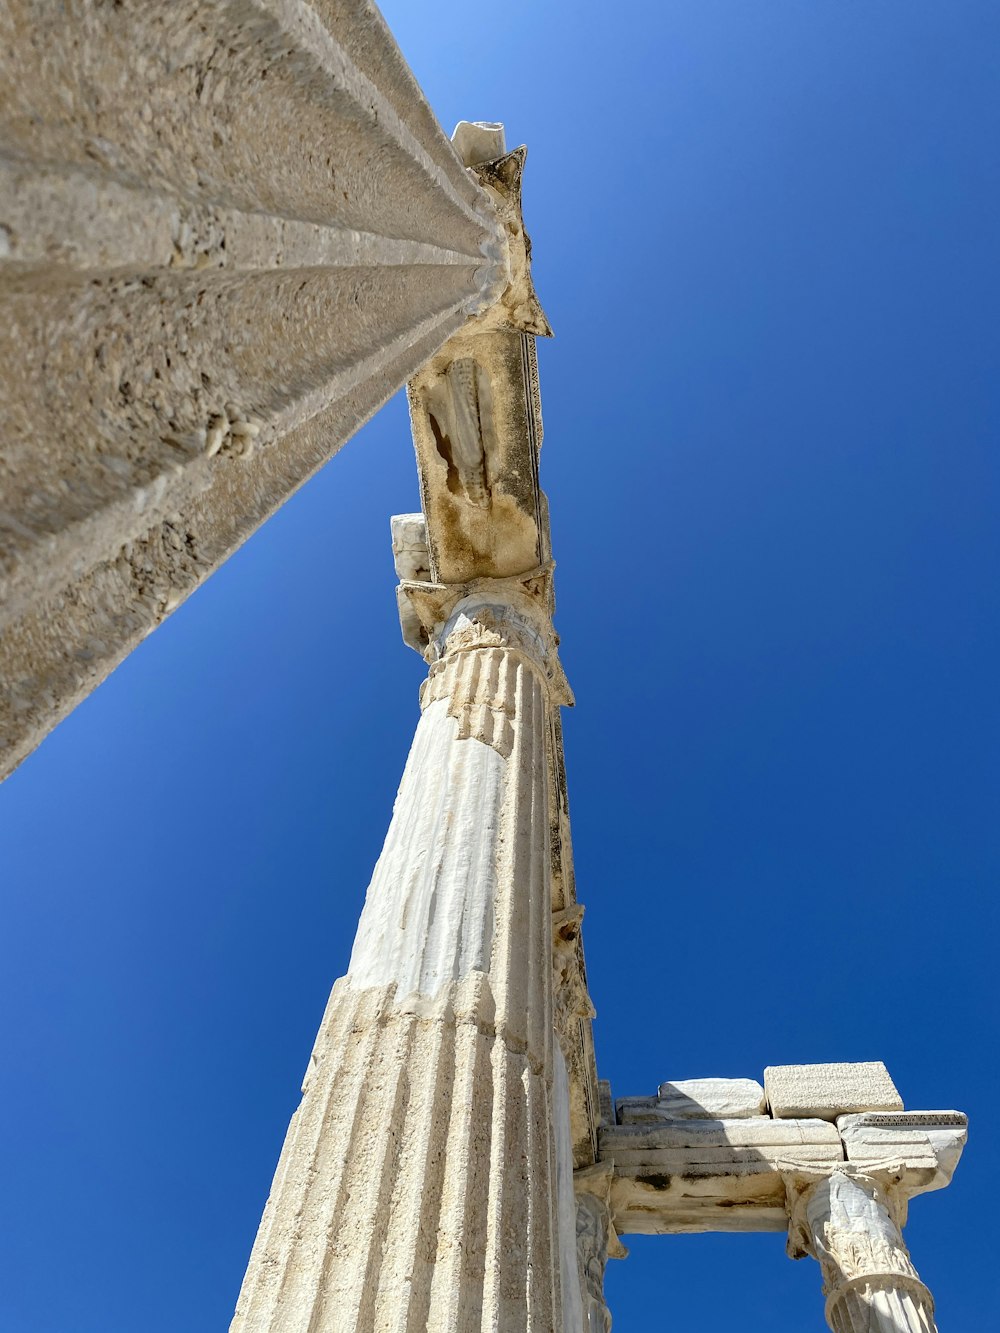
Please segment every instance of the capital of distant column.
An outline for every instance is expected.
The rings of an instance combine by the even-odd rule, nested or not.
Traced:
[[[558,656],[558,638],[552,623],[552,564],[513,577],[476,579],[458,584],[433,583],[426,579],[402,577],[396,590],[403,640],[426,660],[431,668],[422,699],[425,704],[438,695],[433,682],[448,670],[447,664],[462,654],[482,650],[497,650],[521,662],[539,678],[553,706],[572,705],[573,696]],[[409,540],[419,539],[419,516],[403,516],[393,520],[394,540],[402,523],[410,524]],[[421,562],[411,549],[408,553],[410,568]]]

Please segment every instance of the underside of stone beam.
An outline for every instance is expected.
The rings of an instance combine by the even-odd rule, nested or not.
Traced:
[[[6,687],[0,710],[0,777],[16,764],[463,324],[505,285],[505,243],[491,204],[446,140],[373,5],[244,0],[218,4],[78,4],[69,13],[32,0],[16,0],[0,14],[0,342],[5,370],[0,415],[0,671]]]

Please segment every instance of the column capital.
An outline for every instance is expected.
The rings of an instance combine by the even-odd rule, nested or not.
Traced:
[[[558,656],[559,639],[552,622],[554,604],[552,560],[514,577],[472,579],[456,583],[430,582],[425,527],[423,515],[402,515],[392,517],[394,559],[401,580],[396,590],[403,640],[433,666],[463,651],[499,647],[522,658],[543,677],[552,704],[569,706],[575,701]]]
[[[789,1217],[788,1253],[793,1259],[810,1255],[818,1261],[822,1273],[826,1320],[835,1333],[849,1333],[862,1325],[856,1319],[873,1317],[863,1325],[881,1333],[929,1333],[933,1328],[933,1297],[913,1266],[901,1230],[906,1214],[906,1196],[901,1187],[907,1171],[904,1161],[887,1161],[858,1167],[847,1162],[823,1171],[791,1164],[783,1173]]]
[[[777,1163],[785,1188],[789,1228],[787,1250],[789,1257],[797,1259],[814,1253],[812,1226],[809,1219],[810,1205],[815,1203],[817,1193],[835,1183],[835,1178],[857,1182],[859,1188],[878,1196],[895,1225],[900,1228],[906,1223],[907,1201],[900,1187],[906,1176],[906,1164],[898,1159],[858,1166],[846,1161],[829,1166],[813,1166],[790,1162]]]

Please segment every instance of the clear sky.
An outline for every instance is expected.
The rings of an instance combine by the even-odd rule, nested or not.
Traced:
[[[967,1109],[973,1138],[951,1189],[914,1202],[907,1238],[948,1333],[985,1328],[995,1319],[997,867],[997,267],[1000,7],[992,0],[686,0],[641,4],[387,0],[383,11],[441,120],[504,119],[510,145],[529,144],[525,197],[539,292],[558,337],[540,350],[546,436],[541,469],[551,505],[564,659],[579,704],[564,718],[575,844],[600,1069],[618,1095],[650,1093],[661,1080],[704,1075],[759,1076],[766,1063],[884,1058],[909,1107]],[[226,1327],[326,995],[342,971],[414,726],[422,664],[398,638],[388,517],[418,507],[404,403],[397,399],[87,701],[1,789],[4,1245],[0,1246],[0,1333],[217,1333]],[[608,1275],[616,1332],[768,1333],[823,1329],[818,1268],[786,1260],[780,1236],[639,1239]]]

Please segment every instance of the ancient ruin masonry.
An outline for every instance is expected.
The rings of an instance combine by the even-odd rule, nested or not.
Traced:
[[[377,11],[368,0],[258,0],[212,5],[12,2],[0,15],[3,152],[0,156],[0,330],[7,388],[0,409],[0,778],[8,772],[401,385],[407,382],[422,511],[391,520],[402,638],[427,661],[416,732],[345,975],[333,985],[231,1324],[240,1333],[609,1333],[605,1263],[626,1254],[621,1235],[760,1230],[786,1232],[790,1256],[816,1259],[833,1333],[933,1333],[935,1306],[902,1241],[909,1200],[948,1185],[966,1139],[966,1117],[955,1111],[908,1111],[881,1063],[773,1066],[756,1078],[704,1078],[661,1083],[656,1095],[618,1098],[597,1076],[573,862],[559,709],[573,701],[559,658],[547,503],[538,483],[542,424],[535,338],[551,333],[533,286],[520,196],[526,149],[507,150],[502,125],[464,122],[446,139]]]

